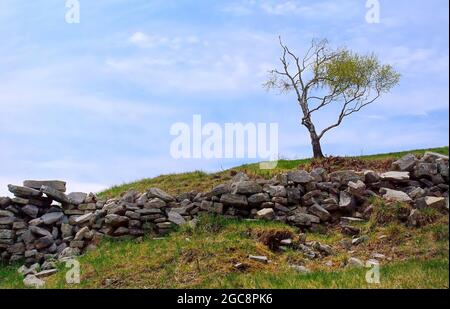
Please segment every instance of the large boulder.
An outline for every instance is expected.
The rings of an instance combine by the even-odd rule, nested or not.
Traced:
[[[313,181],[314,179],[309,173],[303,170],[298,170],[296,171],[292,171],[288,172],[287,177],[288,177],[288,181],[291,181],[297,184],[305,184]]]
[[[159,198],[154,198],[144,204],[144,208],[146,209],[150,209],[154,208],[158,209],[165,208],[167,205],[167,203],[163,200]]]
[[[263,192],[262,191],[262,187],[257,182],[253,181],[240,181],[242,182],[233,183],[231,187],[232,191],[230,192],[233,194],[252,195]]]
[[[357,196],[362,196],[364,195],[366,190],[366,186],[365,183],[360,180],[359,180],[356,182],[350,181],[348,184],[348,190],[350,194]]]
[[[82,192],[73,192],[69,194],[68,195],[68,199],[69,197],[70,204],[77,205],[83,204],[87,197],[87,194]]]
[[[320,218],[321,221],[329,221],[331,218],[331,216],[329,212],[321,206],[320,205],[316,203],[308,209],[309,212],[314,215]]]
[[[162,200],[167,203],[174,202],[175,200],[175,198],[164,191],[160,189],[156,188],[152,188],[147,192],[147,196],[150,198],[158,198]]]
[[[168,220],[173,223],[177,225],[182,225],[186,223],[186,220],[178,213],[174,211],[170,211],[168,214]]]
[[[264,192],[268,193],[271,197],[285,197],[287,196],[287,192],[285,187],[283,186],[279,186],[265,185],[263,189],[264,191]]]
[[[121,216],[114,214],[110,214],[105,217],[105,224],[113,228],[123,227],[127,227],[128,226],[129,218],[125,216]]]
[[[362,173],[361,175],[352,170],[345,170],[341,171],[336,171],[329,174],[330,180],[333,182],[338,182],[342,185],[347,185],[350,181],[355,182],[359,180],[364,180],[364,174]]]
[[[207,194],[208,197],[219,196],[220,196],[224,194],[230,193],[230,186],[227,184],[221,184],[215,187],[209,192]]]
[[[273,209],[271,208],[267,208],[265,209],[259,210],[256,214],[256,219],[261,219],[270,220],[274,219],[275,215],[275,213]]]
[[[29,231],[35,235],[40,236],[53,237],[52,234],[52,233],[45,229],[37,226],[30,226],[29,229]]]
[[[34,243],[35,248],[39,250],[50,247],[50,246],[54,244],[54,240],[53,237],[48,236],[44,236],[36,240]]]
[[[380,178],[379,174],[374,171],[370,170],[366,170],[365,172],[364,170],[364,182],[368,184],[370,184],[377,183],[380,179]]]
[[[300,203],[301,199],[301,193],[300,189],[296,188],[286,188],[287,194],[287,202],[290,204],[295,205]]]
[[[258,206],[265,202],[269,202],[270,200],[270,196],[266,193],[259,193],[252,195],[249,197],[248,198],[248,202],[250,206]]]
[[[294,225],[304,227],[310,227],[313,223],[318,224],[320,223],[320,218],[314,215],[304,213],[300,212],[297,212],[287,218],[288,222],[289,222]]]
[[[52,225],[58,222],[64,217],[64,213],[62,212],[51,212],[44,215],[40,218],[45,225]]]
[[[412,200],[409,196],[409,195],[404,192],[390,189],[386,188],[382,188],[381,190],[380,188],[380,193],[383,194],[383,198],[386,200],[394,202],[412,202]]]
[[[226,206],[240,208],[247,208],[248,206],[248,202],[246,196],[233,194],[225,194],[221,196],[220,203],[224,204]]]
[[[37,218],[39,212],[39,208],[37,206],[33,205],[26,205],[20,209],[25,214],[34,219]]]
[[[414,168],[418,161],[417,157],[415,155],[411,154],[407,154],[392,164],[392,169],[395,171],[403,171],[412,172]]]
[[[426,178],[430,179],[435,175],[438,173],[438,165],[435,163],[418,163],[415,168],[414,173],[415,177],[418,178]]]
[[[8,190],[16,196],[21,197],[27,198],[34,197],[39,197],[43,194],[40,191],[32,188],[27,187],[17,186],[9,184],[8,186]]]

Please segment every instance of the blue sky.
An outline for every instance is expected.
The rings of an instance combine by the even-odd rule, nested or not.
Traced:
[[[349,119],[339,128],[326,135],[323,141],[324,153],[332,155],[355,155],[448,145],[449,113],[448,0],[410,1],[380,1],[381,24],[369,24],[365,22],[366,0],[301,1],[289,0],[126,0],[81,0],[81,23],[68,25],[65,21],[66,8],[63,0],[0,0],[0,111],[0,194],[5,194],[7,183],[19,183],[28,178],[68,180],[69,190],[96,191],[111,185],[165,173],[195,170],[214,171],[241,163],[234,160],[176,160],[171,158],[169,151],[173,137],[168,133],[172,124],[181,121],[191,123],[193,114],[201,114],[205,122],[278,122],[280,126],[280,154],[287,158],[311,156],[308,134],[299,124],[300,112],[293,96],[267,92],[261,86],[267,76],[267,70],[276,67],[280,52],[277,40],[279,34],[292,49],[302,54],[312,38],[327,38],[334,47],[344,46],[362,53],[375,52],[383,62],[391,63],[403,75],[400,85],[375,104]],[[325,111],[316,118],[320,126],[334,120],[335,113]]]

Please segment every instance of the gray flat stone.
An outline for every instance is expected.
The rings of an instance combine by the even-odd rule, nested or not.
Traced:
[[[248,206],[248,202],[246,196],[233,194],[225,194],[221,196],[220,202],[225,205],[227,206],[239,208],[247,208]]]
[[[34,275],[28,275],[23,281],[25,287],[31,288],[35,288],[37,289],[42,288],[45,286],[45,282]]]
[[[172,222],[177,225],[182,225],[186,223],[186,221],[179,213],[172,211],[171,210],[168,214],[168,219],[171,223]]]
[[[409,196],[409,195],[404,192],[390,189],[386,188],[383,188],[379,191],[383,193],[383,198],[389,201],[398,202],[412,202],[412,200]]]
[[[42,222],[46,225],[52,225],[56,223],[61,220],[64,216],[64,213],[62,212],[53,212],[45,214],[41,218]]]
[[[56,269],[51,269],[47,270],[44,270],[40,272],[35,274],[36,277],[39,278],[45,278],[57,273],[59,271]]]
[[[266,256],[261,256],[249,255],[249,259],[263,263],[268,263],[269,260],[268,259]]]
[[[29,228],[30,232],[36,235],[41,236],[45,236],[52,237],[52,233],[45,229],[37,226],[30,226]]]
[[[22,183],[24,187],[28,187],[39,190],[43,186],[47,186],[61,192],[66,192],[66,182],[57,180],[47,180],[43,181],[33,180],[26,180]]]
[[[147,192],[147,196],[150,198],[158,198],[166,202],[167,203],[176,201],[175,200],[175,198],[162,190],[157,188],[152,188]]]
[[[303,170],[297,170],[299,171],[294,171],[288,172],[287,177],[288,177],[288,181],[291,181],[295,183],[301,184],[305,184],[313,181],[314,179],[309,173]]]
[[[256,218],[259,219],[271,220],[275,218],[275,213],[273,209],[271,208],[268,208],[260,210],[256,213]]]
[[[74,220],[77,225],[82,224],[88,222],[94,217],[94,213],[90,212],[91,213],[88,213],[84,215],[80,216]]]
[[[87,195],[86,193],[80,192],[73,192],[69,194],[68,193],[68,198],[70,202],[70,204],[77,205],[83,204],[86,199]]]
[[[262,188],[257,182],[253,181],[243,181],[241,182],[233,183],[231,189],[232,187],[232,194],[252,195],[255,194],[260,193],[262,192]]]
[[[43,194],[40,191],[32,188],[27,187],[17,186],[9,184],[8,186],[8,190],[16,196],[25,198],[34,197],[39,197]]]
[[[402,172],[392,171],[390,172],[382,173],[380,176],[381,180],[388,181],[397,181],[401,182],[410,180],[410,173],[408,172]]]
[[[21,208],[22,212],[32,218],[35,219],[37,218],[39,212],[39,208],[37,206],[31,205],[25,205],[25,206]]]
[[[62,192],[57,190],[52,187],[43,185],[42,187],[41,185],[40,191],[44,193],[56,201],[67,204],[71,203],[70,202],[70,201],[67,195],[66,195]]]

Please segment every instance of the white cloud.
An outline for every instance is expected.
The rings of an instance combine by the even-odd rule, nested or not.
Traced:
[[[272,3],[265,1],[263,2],[262,2],[260,7],[265,13],[273,15],[299,14],[305,13],[309,13],[312,9],[311,7],[307,6],[300,6],[297,2],[293,1],[286,1],[282,2]]]
[[[164,47],[169,48],[174,50],[178,50],[187,46],[193,46],[191,45],[201,44],[205,45],[207,43],[200,40],[197,36],[192,34],[183,36],[165,36],[154,34],[148,34],[141,32],[135,32],[130,36],[128,40],[133,44],[142,48],[149,48]]]
[[[391,63],[401,70],[423,75],[427,73],[439,73],[448,74],[449,66],[448,55],[442,54],[431,48],[418,48],[414,49],[404,46],[396,46],[383,52],[383,55],[387,62]]]
[[[129,38],[130,42],[139,45],[145,45],[149,43],[150,39],[147,35],[141,32],[136,32]]]
[[[243,16],[252,14],[263,13],[268,15],[281,16],[299,16],[303,18],[332,18],[337,19],[348,18],[364,8],[365,3],[360,3],[352,1],[307,1],[309,2],[294,0],[262,0],[258,1],[250,0],[242,0],[227,4],[222,9],[222,11],[238,16]]]
[[[262,91],[261,85],[266,77],[268,69],[273,67],[279,52],[276,42],[276,36],[265,33],[238,31],[230,33],[229,31],[218,31],[205,35],[155,35],[138,32],[131,35],[129,41],[133,41],[139,48],[135,54],[121,57],[110,57],[106,59],[105,64],[111,74],[116,74],[146,88],[151,88],[159,92],[214,92],[232,91],[236,93],[251,92],[255,90]]]
[[[254,0],[243,0],[245,1],[228,3],[220,10],[226,13],[229,13],[236,16],[246,16],[251,14],[255,12],[253,7],[256,3],[256,1]]]

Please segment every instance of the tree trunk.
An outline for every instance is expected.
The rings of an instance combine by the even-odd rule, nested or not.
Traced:
[[[324,158],[324,157],[321,146],[320,141],[316,134],[311,134],[311,142],[313,150],[313,154],[314,158],[319,159]]]
[[[302,119],[302,123],[308,130],[310,134],[311,142],[313,150],[313,154],[314,158],[319,159],[324,158],[320,142],[320,139],[316,132],[315,126],[312,122],[310,117],[306,116],[306,117]]]

